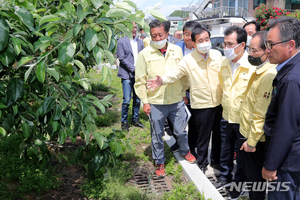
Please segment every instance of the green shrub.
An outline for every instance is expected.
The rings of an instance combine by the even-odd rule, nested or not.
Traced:
[[[24,158],[20,159],[21,152],[18,145],[22,142],[22,135],[11,134],[0,141],[0,172],[0,199],[11,199],[21,197],[27,193],[32,192],[41,193],[50,189],[59,187],[59,182],[54,174],[54,170],[49,171],[44,168],[39,162],[35,162],[32,160],[28,160]]]
[[[106,112],[106,113],[98,115],[99,116],[95,117],[95,124],[98,126],[96,127],[110,126],[117,122],[118,122],[120,117],[119,116],[120,112],[113,110],[109,111]]]

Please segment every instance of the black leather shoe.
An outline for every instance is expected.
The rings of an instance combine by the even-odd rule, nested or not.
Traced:
[[[121,127],[122,130],[125,131],[129,131],[129,127],[128,122],[122,122]]]
[[[172,131],[168,128],[165,128],[165,132],[170,136],[174,135],[173,134]]]
[[[173,152],[177,152],[179,147],[176,141],[175,144],[174,144],[170,147],[170,151]]]
[[[231,200],[236,200],[244,194],[246,192],[244,190],[240,191],[236,190],[236,188],[234,187],[232,188],[234,189],[229,191],[229,195],[228,199]]]
[[[211,163],[210,166],[215,169],[219,170],[220,166],[220,164]]]
[[[138,127],[142,128],[146,125],[142,124],[139,120],[135,121],[134,122],[133,120],[132,125]]]
[[[206,168],[205,166],[201,166],[199,167],[200,169],[203,173],[204,174],[205,174]]]
[[[213,183],[214,187],[218,190],[220,190],[225,187],[229,187],[231,184],[232,183],[225,181],[227,180],[219,179],[217,182]]]

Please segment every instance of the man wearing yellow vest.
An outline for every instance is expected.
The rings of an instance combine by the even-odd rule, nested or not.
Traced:
[[[266,114],[271,98],[272,86],[273,80],[277,74],[276,65],[270,64],[266,52],[266,48],[264,43],[267,39],[268,31],[261,31],[254,34],[248,48],[249,55],[248,60],[252,65],[257,66],[255,71],[251,76],[247,90],[247,95],[242,106],[240,128],[240,133],[244,136],[246,141],[243,143],[240,149],[241,153],[242,164],[246,181],[251,182],[253,187],[254,183],[263,185],[264,181],[261,172],[263,166],[265,150],[265,137],[263,129]],[[252,191],[251,186],[249,189],[249,196],[251,200],[265,200],[265,190],[259,191]]]
[[[248,54],[245,50],[245,46],[247,41],[247,33],[245,29],[237,26],[231,26],[226,29],[224,33],[224,43],[223,43],[225,58],[222,62],[220,67],[219,78],[221,86],[223,90],[222,103],[223,110],[221,124],[221,146],[220,169],[220,179],[213,185],[218,189],[228,186],[232,180],[233,160],[233,156],[235,147],[239,148],[238,143],[239,140],[242,136],[239,131],[240,117],[241,106],[246,94],[247,85],[252,74],[255,70],[255,67],[248,62]],[[238,183],[244,181],[239,151],[237,151],[237,170],[234,177],[234,182]],[[233,198],[237,198],[240,194],[240,192],[232,191],[229,195]]]
[[[186,98],[186,93],[187,85],[184,81],[179,80],[167,86],[162,87],[154,92],[147,89],[146,84],[148,79],[153,79],[157,75],[162,75],[178,63],[182,58],[182,53],[181,48],[168,42],[167,42],[170,26],[170,22],[166,21],[162,22],[156,19],[149,24],[152,43],[139,53],[137,60],[137,67],[135,73],[135,91],[143,103],[143,111],[149,116],[151,127],[151,137],[152,155],[157,167],[155,172],[157,176],[162,177],[165,175],[164,164],[165,160],[164,151],[164,144],[162,138],[164,131],[164,125],[166,118],[169,118],[173,126],[174,131],[173,133],[176,137],[179,147],[178,151],[181,156],[190,163],[195,163],[196,159],[189,151],[187,132],[185,130],[186,119],[181,116],[185,116],[185,107],[183,98]]]
[[[161,77],[157,74],[157,79],[148,80],[148,88],[154,90],[162,85],[166,85],[174,82],[186,76],[190,87],[190,93],[191,113],[194,117],[193,118],[195,126],[196,135],[197,153],[196,157],[200,168],[204,174],[208,162],[207,155],[211,132],[213,131],[213,137],[217,138],[220,137],[220,130],[214,130],[214,126],[219,128],[222,112],[221,101],[222,91],[218,77],[219,67],[222,61],[222,54],[217,50],[211,49],[210,32],[203,28],[197,28],[192,32],[191,37],[195,48],[192,53],[187,55],[179,62],[177,66],[173,68]],[[214,139],[212,145],[214,147]]]

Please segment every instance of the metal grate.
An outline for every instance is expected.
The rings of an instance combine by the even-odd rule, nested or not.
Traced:
[[[228,198],[228,193],[226,189],[224,188],[218,191],[222,196],[225,200],[229,199]],[[217,181],[217,177],[218,177],[220,176],[216,176],[211,174],[210,175],[206,175],[209,180],[212,184],[216,182]]]
[[[161,178],[154,174],[153,175],[148,173],[138,172],[133,176],[132,184],[134,182],[138,187],[144,190],[147,190],[147,193],[150,194],[162,194],[165,192],[167,192],[172,190],[171,179],[170,181],[168,177]]]

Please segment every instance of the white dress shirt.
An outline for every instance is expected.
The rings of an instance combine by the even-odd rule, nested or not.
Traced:
[[[136,62],[138,54],[138,50],[137,37],[135,37],[135,38],[130,40],[130,43],[132,48],[134,59],[134,65],[136,65]]]

